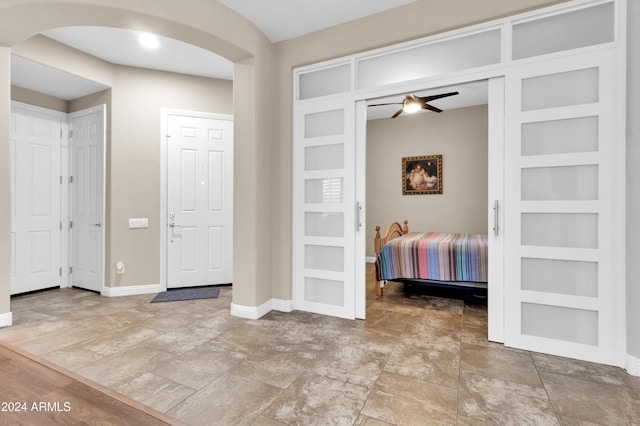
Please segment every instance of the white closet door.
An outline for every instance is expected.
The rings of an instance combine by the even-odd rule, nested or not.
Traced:
[[[105,215],[104,211],[105,197],[104,173],[105,151],[105,113],[104,106],[100,106],[71,114],[72,139],[71,172],[73,177],[72,192],[71,264],[72,268],[71,283],[75,287],[101,292],[104,286],[105,242]]]
[[[294,146],[294,298],[295,309],[345,318],[355,319],[355,297],[354,256],[357,221],[354,184],[355,169],[354,152],[354,102],[344,101],[332,101],[302,105],[296,108]]]
[[[12,212],[11,235],[12,252],[11,275],[11,294],[21,293],[53,287],[59,287],[61,282],[60,271],[60,185],[60,172],[61,116],[13,106],[11,118],[12,177]]]
[[[616,112],[613,60],[608,52],[598,52],[520,68],[508,73],[506,84],[505,255],[505,345],[596,362],[614,364],[620,330],[615,302],[621,278],[616,275],[615,208],[618,180],[612,166],[617,147],[623,142],[616,140],[615,116]]]

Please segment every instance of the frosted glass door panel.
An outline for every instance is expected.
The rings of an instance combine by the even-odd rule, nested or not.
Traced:
[[[567,153],[594,152],[598,150],[598,134],[599,128],[597,116],[596,116],[540,122],[526,123],[522,125],[522,156],[541,155],[547,155]]]
[[[531,200],[598,200],[598,166],[594,165],[588,165],[586,166],[545,167],[522,169],[522,199],[526,201]]]
[[[431,76],[440,75],[453,71],[474,68],[499,63],[501,59],[501,31],[496,29],[458,38],[415,47],[385,55],[362,59],[358,63],[358,89],[377,87]]]
[[[610,42],[614,40],[614,3],[608,3],[593,7],[513,25],[513,59],[519,59],[557,52]]]
[[[354,109],[352,101],[322,99],[295,105],[294,154],[294,230],[293,247],[295,308],[299,310],[351,319],[355,319],[355,293],[353,251],[355,244],[354,221],[355,173],[353,169],[354,145],[351,141],[354,134]],[[314,81],[326,83],[334,76],[350,77],[347,67],[340,69],[325,69],[315,76],[300,77],[310,84]]]
[[[305,248],[305,267],[309,269],[324,270],[339,272],[344,272],[344,248],[342,247],[311,245],[306,245]]]
[[[306,277],[305,282],[305,300],[309,302],[332,305],[340,307],[344,305],[344,283],[339,281],[313,278]]]
[[[598,297],[598,264],[593,262],[547,259],[527,258],[522,258],[521,272],[522,276],[521,287],[524,290],[589,297]]]
[[[522,303],[522,332],[523,334],[583,344],[595,346],[598,345],[598,313],[594,311],[527,303]]]
[[[305,148],[304,156],[305,168],[306,171],[329,170],[344,169],[344,144],[334,144],[332,145],[325,145],[309,147]]]
[[[309,212],[305,214],[305,236],[326,237],[344,237],[344,213],[325,213],[327,212],[317,213]]]
[[[310,179],[305,181],[305,203],[342,203],[344,200],[344,179],[340,178],[325,178],[323,179]]]
[[[526,213],[522,215],[522,245],[531,246],[563,247],[570,248],[597,248],[598,244],[598,214],[566,213]]]
[[[599,97],[598,72],[598,68],[591,68],[576,71],[572,71],[526,79],[522,81],[522,110],[526,111],[593,103],[598,102]]]
[[[351,67],[349,63],[342,65],[302,74],[299,77],[299,99],[303,100],[323,96],[346,92],[350,90],[351,86]]]
[[[344,133],[344,110],[334,110],[330,111],[308,114],[305,117],[305,138],[313,138],[340,135]]]

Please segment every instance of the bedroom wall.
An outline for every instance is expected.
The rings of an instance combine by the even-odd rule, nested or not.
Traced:
[[[275,116],[274,143],[272,154],[274,165],[272,173],[273,186],[281,189],[274,194],[271,206],[274,216],[272,249],[274,253],[273,266],[274,299],[292,299],[292,249],[291,245],[292,197],[292,128],[293,70],[298,67],[427,36],[567,1],[563,0],[496,0],[489,2],[480,2],[476,0],[421,0],[404,6],[297,38],[275,44],[275,73],[273,106],[279,113]]]
[[[373,241],[375,234],[375,226],[380,225],[382,234],[390,222],[408,220],[410,231],[432,231],[470,233],[487,233],[488,167],[488,105],[481,105],[444,111],[440,114],[428,113],[401,116],[395,119],[370,120],[367,124],[366,221],[367,257],[375,256]],[[443,155],[443,194],[402,195],[402,158],[423,155]]]

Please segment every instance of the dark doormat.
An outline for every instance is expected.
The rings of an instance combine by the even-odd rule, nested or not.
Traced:
[[[162,292],[155,296],[153,300],[149,303],[192,300],[200,299],[217,298],[220,290],[218,287],[199,287],[197,288],[190,288],[176,289]]]

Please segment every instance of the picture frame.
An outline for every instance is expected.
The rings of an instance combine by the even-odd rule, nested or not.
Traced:
[[[443,170],[442,155],[424,155],[426,156],[402,157],[402,187],[403,195],[443,194],[443,188],[442,176]]]

